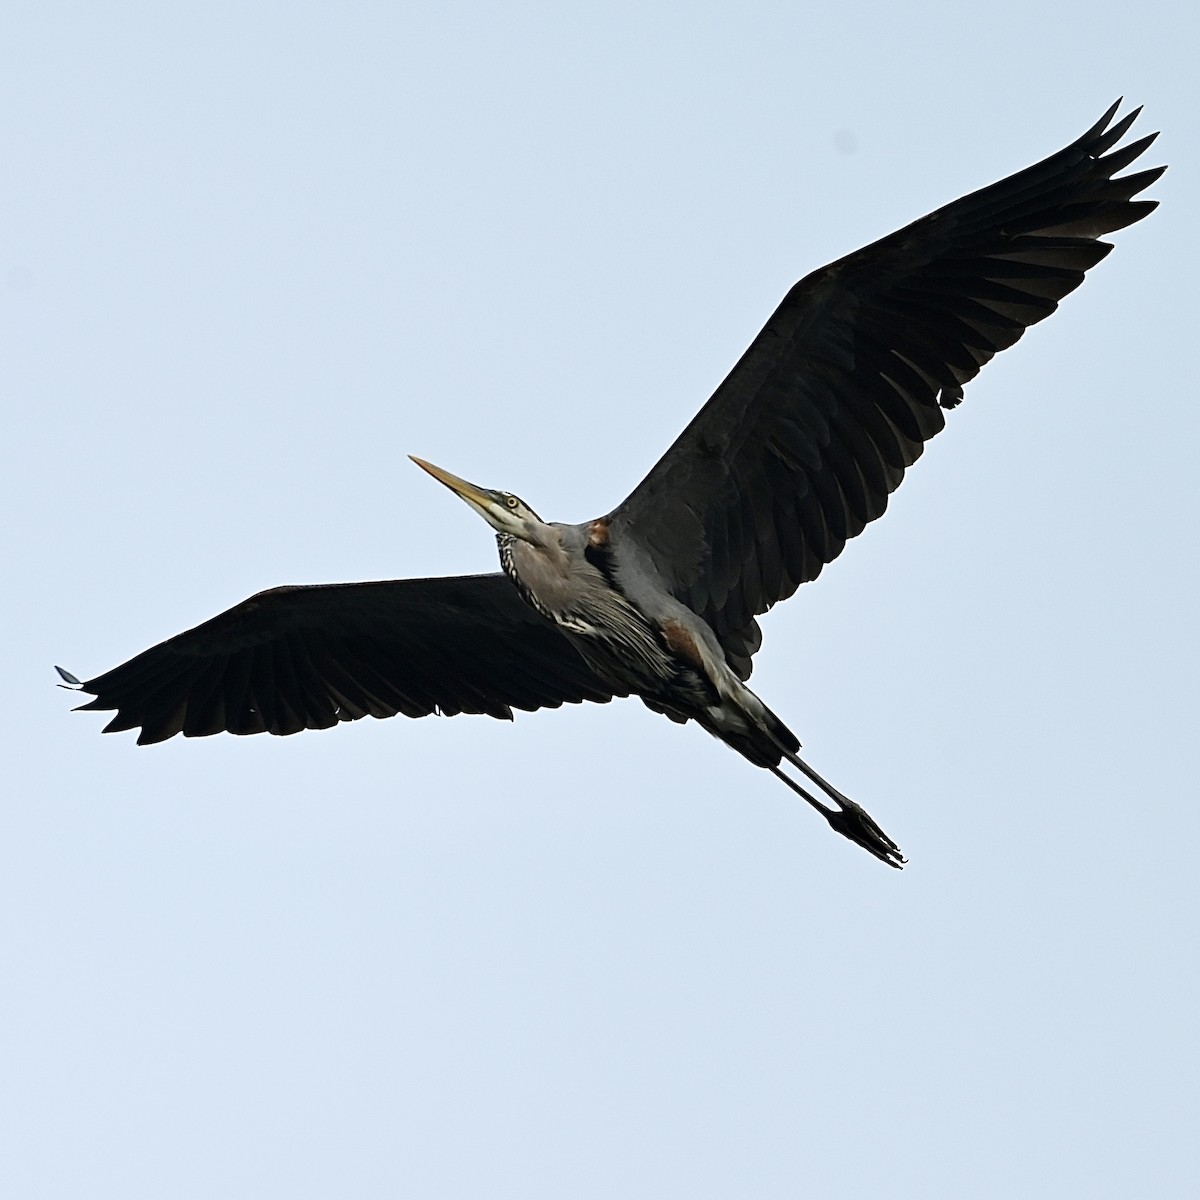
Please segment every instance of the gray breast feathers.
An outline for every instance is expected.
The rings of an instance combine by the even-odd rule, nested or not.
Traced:
[[[655,691],[677,674],[678,667],[649,622],[585,556],[582,545],[565,544],[573,528],[552,527],[557,536],[547,538],[545,544],[535,544],[502,535],[497,537],[502,565],[527,603],[574,638],[581,653],[602,673],[638,690]]]

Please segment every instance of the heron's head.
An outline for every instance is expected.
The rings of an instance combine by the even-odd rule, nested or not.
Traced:
[[[533,542],[541,542],[537,533],[546,526],[536,513],[518,497],[510,493],[480,488],[426,461],[410,455],[411,460],[451,490],[463,500],[498,532]]]

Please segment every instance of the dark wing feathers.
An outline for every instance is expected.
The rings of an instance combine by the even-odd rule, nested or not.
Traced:
[[[526,604],[505,575],[485,575],[276,589],[259,594],[195,628],[143,652],[121,666],[80,685],[95,697],[81,709],[116,711],[105,732],[140,728],[139,745],[161,741],[174,735],[207,736],[220,732],[289,734],[371,716],[477,713],[511,720],[513,708],[528,710],[584,701],[608,702],[615,692],[599,679],[554,625]]]
[[[1151,145],[1153,134],[1114,150],[1139,110],[1114,123],[1115,104],[1093,128],[1060,152],[1005,180],[973,193],[808,276],[795,286],[721,386],[637,489],[610,517],[610,540],[619,555],[622,539],[639,544],[638,562],[653,562],[663,586],[704,618],[719,636],[733,667],[745,677],[760,639],[753,619],[819,573],[867,523],[882,515],[892,492],[962,396],[962,388],[995,353],[1017,342],[1027,327],[1047,317],[1112,247],[1096,239],[1145,217],[1157,203],[1131,199],[1162,175],[1163,167],[1113,179]]]
[[[630,557],[713,627],[735,672],[747,678],[761,638],[755,618],[819,573],[866,524],[882,514],[892,493],[982,365],[1050,313],[1112,247],[1097,239],[1145,217],[1156,203],[1132,199],[1161,175],[1163,167],[1113,178],[1148,149],[1153,134],[1116,149],[1138,112],[1113,123],[1115,104],[1093,128],[1062,151],[1003,181],[971,194],[797,283],[717,391],[632,495],[609,518],[613,551],[636,548]],[[511,719],[513,707],[528,710],[619,695],[597,677],[558,629],[526,604],[503,574],[277,589],[259,595],[79,686],[96,698],[81,707],[116,712],[105,731],[141,728],[139,743],[222,732],[288,734],[370,716],[481,713]]]

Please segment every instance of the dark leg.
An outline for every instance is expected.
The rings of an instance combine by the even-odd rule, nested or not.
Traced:
[[[838,805],[837,809],[828,807],[777,767],[768,767],[772,773],[823,815],[833,829],[851,840],[888,865],[900,870],[906,861],[897,844],[886,835],[865,809],[836,790],[800,759],[790,752],[785,752],[785,757],[800,769]]]

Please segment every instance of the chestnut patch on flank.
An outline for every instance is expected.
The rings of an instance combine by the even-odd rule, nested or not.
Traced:
[[[609,521],[605,518],[599,518],[592,521],[588,527],[588,538],[590,546],[599,547],[607,547],[609,540]]]
[[[698,647],[690,631],[678,620],[668,620],[662,624],[661,631],[668,648],[675,654],[703,671],[703,661]]]

